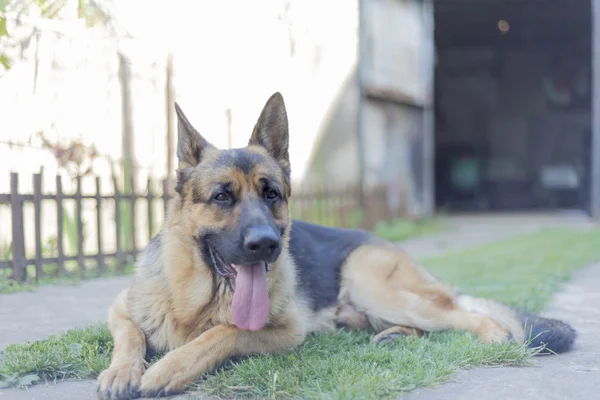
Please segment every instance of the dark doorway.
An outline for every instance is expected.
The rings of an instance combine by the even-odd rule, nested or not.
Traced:
[[[592,76],[591,71],[591,5],[589,0],[435,0],[435,37],[437,54],[435,99],[436,206],[450,210],[589,209],[590,201]]]

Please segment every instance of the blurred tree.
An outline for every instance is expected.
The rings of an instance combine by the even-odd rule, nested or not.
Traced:
[[[63,18],[61,12],[70,4],[74,5],[73,1],[65,0],[32,0],[28,1],[18,0],[0,0],[0,64],[5,70],[9,70],[12,64],[10,56],[6,50],[27,42],[37,33],[37,28],[33,28],[31,33],[18,40],[13,37],[14,28],[22,23],[23,19],[36,17],[41,18],[59,20]],[[93,26],[105,22],[106,18],[105,14],[99,5],[93,0],[77,0],[77,17],[84,20],[87,26]]]

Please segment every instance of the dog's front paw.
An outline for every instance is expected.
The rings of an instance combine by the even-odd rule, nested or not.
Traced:
[[[183,392],[191,382],[186,371],[184,363],[180,363],[172,362],[168,355],[150,367],[143,376],[140,388],[142,397],[160,397],[173,395]]]
[[[143,364],[124,364],[111,366],[100,374],[97,381],[98,382],[97,391],[100,399],[111,400],[116,399],[120,400],[137,398],[141,395],[139,390],[142,379],[143,369]]]

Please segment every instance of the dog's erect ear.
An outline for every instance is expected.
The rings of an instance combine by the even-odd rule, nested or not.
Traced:
[[[249,142],[250,145],[259,145],[265,148],[279,163],[284,170],[288,178],[290,173],[289,152],[288,153],[289,142],[288,121],[286,109],[283,97],[279,92],[275,92],[266,103],[255,126]]]
[[[177,155],[179,162],[178,170],[180,171],[185,168],[195,167],[200,161],[204,151],[210,148],[216,148],[200,135],[193,127],[190,123],[177,103],[175,102],[175,108],[178,120],[178,132]]]

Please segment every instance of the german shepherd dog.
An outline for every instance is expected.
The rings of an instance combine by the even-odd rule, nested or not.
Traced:
[[[164,228],[148,244],[138,264],[132,285],[118,295],[108,313],[108,325],[114,341],[111,364],[98,378],[98,393],[101,398],[121,399],[170,395],[184,391],[187,386],[235,356],[287,351],[301,344],[309,332],[346,328],[372,331],[374,345],[403,336],[452,329],[474,332],[485,344],[510,340],[524,343],[531,332],[533,339],[528,345],[558,353],[568,351],[577,334],[567,323],[524,313],[494,301],[457,293],[413,261],[400,248],[365,231],[325,227],[291,219],[288,204],[291,194],[287,112],[282,95],[276,92],[266,102],[245,148],[218,150],[194,129],[177,104],[178,128],[176,196],[169,203]],[[166,352],[165,356],[146,369],[146,355],[152,352]]]

